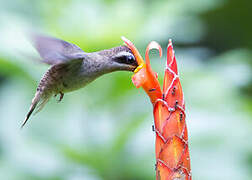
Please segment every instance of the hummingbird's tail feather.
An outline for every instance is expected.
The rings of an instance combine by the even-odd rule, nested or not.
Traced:
[[[41,99],[41,92],[37,91],[32,101],[32,103],[29,110],[28,114],[27,114],[25,119],[21,126],[22,129],[27,122],[33,112],[36,108],[37,106],[37,110],[34,113],[34,115],[40,111],[42,110],[45,105],[49,100],[51,96],[43,97]]]
[[[27,122],[34,110],[39,102],[41,98],[41,93],[38,91],[37,91],[33,99],[28,113],[27,114],[25,119],[21,126],[22,129]]]
[[[49,101],[50,97],[48,97],[44,99],[38,104],[37,109],[34,113],[34,115],[41,111],[44,107],[47,102]]]

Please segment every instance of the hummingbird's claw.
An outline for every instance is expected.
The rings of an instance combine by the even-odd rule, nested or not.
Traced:
[[[63,100],[64,95],[65,94],[61,92],[59,93],[60,95],[60,99],[59,97],[58,103],[61,102],[62,98]],[[56,96],[56,95],[55,94],[55,96]]]

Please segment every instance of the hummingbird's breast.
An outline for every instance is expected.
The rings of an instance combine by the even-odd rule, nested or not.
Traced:
[[[62,66],[58,72],[59,76],[57,82],[56,92],[68,92],[79,89],[85,86],[96,78],[96,75],[88,70],[89,67],[82,61],[78,62],[73,62],[68,64],[62,65]]]
[[[40,89],[45,95],[50,94],[57,94],[61,92],[63,93],[73,91],[81,88],[85,86],[106,72],[102,70],[104,69],[100,63],[99,62],[91,61],[88,59],[81,59],[79,60],[72,60],[71,62],[67,63],[58,64],[54,65],[49,69],[41,80],[38,89]]]
[[[59,68],[58,72],[59,76],[57,82],[57,87],[56,91],[67,92],[79,89],[85,86],[89,83],[91,82],[101,75],[102,73],[99,69],[99,65],[92,62],[93,63],[91,63],[86,59],[82,61],[78,61],[63,65]]]

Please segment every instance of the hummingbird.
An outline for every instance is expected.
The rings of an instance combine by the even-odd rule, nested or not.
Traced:
[[[42,109],[52,96],[60,95],[58,102],[62,100],[65,93],[73,91],[82,88],[102,75],[116,71],[134,71],[138,65],[136,60],[131,50],[125,45],[90,53],[85,52],[76,45],[57,38],[47,36],[43,35],[33,34],[30,39],[32,44],[39,54],[41,58],[40,61],[47,64],[52,65],[45,73],[41,79],[36,90],[35,96],[32,100],[31,106],[21,127],[22,128],[27,122],[34,110],[38,112]]]

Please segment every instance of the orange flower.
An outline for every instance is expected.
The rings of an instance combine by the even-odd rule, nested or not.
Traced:
[[[135,73],[132,77],[133,84],[137,87],[137,88],[142,87],[149,96],[152,103],[153,104],[157,101],[155,100],[162,98],[162,94],[159,82],[157,78],[157,73],[153,71],[152,70],[150,64],[149,56],[148,54],[151,49],[158,49],[160,57],[162,56],[162,49],[158,43],[154,41],[153,41],[147,46],[145,56],[146,60],[146,64],[140,54],[133,44],[133,43],[124,37],[122,37],[123,40],[133,53],[139,65],[138,67],[135,71]]]
[[[169,42],[167,49],[167,61],[165,70],[165,74],[163,86],[163,90],[162,91],[157,77],[157,73],[151,69],[149,57],[149,51],[152,49],[157,49],[161,58],[162,54],[162,49],[157,42],[153,41],[147,46],[145,56],[146,64],[140,54],[133,44],[127,38],[122,37],[123,40],[133,53],[139,65],[137,69],[136,69],[132,78],[133,83],[137,88],[142,87],[148,95],[153,105],[154,111],[153,109],[156,138],[156,180],[171,180],[175,179],[182,180],[191,180],[190,157],[189,158],[188,140],[187,129],[185,121],[185,113],[184,109],[185,107],[183,93],[178,74],[176,60],[171,40]]]

